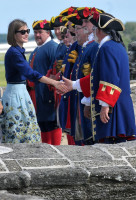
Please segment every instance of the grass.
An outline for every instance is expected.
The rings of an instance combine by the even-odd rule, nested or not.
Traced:
[[[4,55],[4,53],[2,54],[1,52],[0,57],[0,85],[1,87],[5,87],[7,83],[6,84],[5,73],[4,60],[5,53]]]
[[[0,53],[0,87],[5,87],[7,85],[5,77],[5,72],[4,59],[5,54],[4,53]],[[26,54],[26,58],[28,61],[29,57],[30,54]]]

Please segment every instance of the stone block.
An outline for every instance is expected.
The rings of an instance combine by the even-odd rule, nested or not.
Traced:
[[[136,41],[132,42],[128,45],[128,51],[136,51]]]
[[[16,161],[17,160],[3,160],[3,161],[5,164],[7,168],[10,172],[15,171],[22,171],[22,169]]]
[[[52,167],[50,168],[54,167],[57,168],[58,166],[58,169],[61,165],[61,167],[65,167],[70,166],[70,163],[65,159],[46,159],[42,158],[41,160],[41,158],[37,159],[33,159],[29,158],[31,159],[22,159],[18,160],[20,159],[17,160],[20,165],[23,169],[26,168],[42,168],[46,167],[44,168]]]

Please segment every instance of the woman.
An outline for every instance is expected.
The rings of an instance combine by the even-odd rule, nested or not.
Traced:
[[[55,86],[58,90],[65,91],[65,87],[63,83],[51,79],[44,76],[36,71],[33,71],[26,60],[24,53],[25,53],[25,49],[23,48],[23,44],[27,42],[30,29],[28,29],[26,22],[17,19],[12,21],[9,25],[8,30],[7,40],[9,45],[11,45],[7,52],[5,56],[5,69],[6,73],[7,87],[2,98],[4,114],[4,118],[2,124],[2,143],[30,143],[41,142],[41,138],[40,131],[39,127],[37,123],[34,107],[29,95],[26,89],[26,79],[31,80],[29,81],[37,82],[37,81]]]

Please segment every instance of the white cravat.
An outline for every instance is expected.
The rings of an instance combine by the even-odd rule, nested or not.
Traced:
[[[51,39],[50,35],[42,45],[36,46],[39,48],[51,40]]]

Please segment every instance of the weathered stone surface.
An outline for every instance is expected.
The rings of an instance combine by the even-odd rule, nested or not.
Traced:
[[[57,167],[62,166],[60,167],[64,166],[65,166],[65,167],[70,165],[70,163],[65,159],[51,159],[53,158],[49,159],[43,159],[45,158],[39,159],[33,159],[29,158],[31,159],[24,159],[20,160],[22,159],[19,160],[18,158],[17,162],[24,168],[22,169],[27,168],[33,168],[33,167],[37,168],[35,167],[40,168],[44,168],[42,167],[48,168],[49,165],[51,167],[55,166],[53,167],[59,166]]]
[[[33,196],[27,195],[19,195],[11,194],[6,191],[0,191],[0,200],[45,200],[45,198]]]
[[[27,145],[23,143],[19,144],[15,144],[17,145],[11,144],[6,144],[7,147],[11,147],[13,150],[14,151],[7,154],[0,155],[1,158],[9,159],[8,158],[12,159],[16,159],[31,158],[39,158],[39,154],[40,156],[40,158],[62,158],[62,156],[57,153],[56,150],[55,150],[49,145],[44,143],[43,142],[42,147],[37,144],[27,144]],[[3,145],[2,143],[1,145]]]
[[[11,171],[21,171],[22,169],[19,165],[15,160],[4,160],[5,165],[6,163],[6,167],[9,171],[13,172]]]
[[[128,51],[136,51],[136,41],[132,42],[128,45]]]
[[[129,51],[128,54],[129,58],[129,62],[135,62],[136,60],[136,51]]]
[[[53,186],[58,185],[66,185],[64,186],[71,185],[82,185],[87,183],[89,177],[85,170],[81,168],[72,168],[72,167],[70,168],[48,169],[40,170],[42,169],[36,170],[28,170],[29,173],[31,177],[31,186],[34,187]]]
[[[0,190],[12,189],[16,189],[28,187],[30,185],[31,177],[29,173],[25,171],[20,171],[22,172],[6,173],[0,173]]]
[[[42,198],[48,200],[94,200],[98,199],[103,200],[117,200],[123,200],[125,199],[132,200],[136,199],[136,141],[130,141],[132,142],[121,143],[113,145],[101,144],[97,144],[90,146],[53,146],[46,144],[28,145],[30,144],[0,144],[3,146],[11,147],[14,151],[9,153],[0,155],[1,159],[1,166],[7,171],[0,171],[0,190],[6,190],[19,199],[29,199],[28,195],[37,196],[38,199]],[[0,196],[1,199],[5,197]]]

